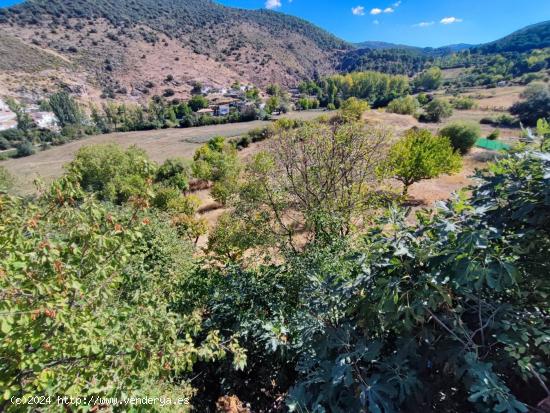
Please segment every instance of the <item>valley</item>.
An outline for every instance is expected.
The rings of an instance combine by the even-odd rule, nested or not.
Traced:
[[[543,0],[473,1],[316,2],[312,0],[25,0],[0,2],[0,412],[267,413],[550,413],[550,19],[550,6]]]

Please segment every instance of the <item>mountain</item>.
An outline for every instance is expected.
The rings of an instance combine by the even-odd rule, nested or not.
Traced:
[[[172,89],[176,97],[187,95],[195,82],[218,87],[227,86],[236,81],[264,86],[274,81],[290,87],[303,79],[333,72],[340,55],[354,47],[303,19],[267,10],[245,10],[227,7],[208,0],[29,0],[23,3],[0,10],[0,31],[2,35],[29,47],[25,54],[54,56],[62,62],[54,71],[51,65],[44,65],[41,79],[34,65],[15,65],[20,56],[18,52],[2,51],[5,69],[0,72],[0,93],[7,93],[24,87],[19,80],[34,73],[36,88],[41,89],[61,85],[88,97],[97,98],[101,95],[140,98]]]
[[[365,42],[355,43],[354,46],[359,49],[365,49],[365,48],[374,50],[395,49],[420,49],[420,48],[413,46],[398,44],[391,43],[380,41],[363,41]]]
[[[546,21],[540,23],[528,26],[496,41],[481,45],[473,49],[475,51],[481,53],[522,52],[541,48],[550,47],[550,21]]]

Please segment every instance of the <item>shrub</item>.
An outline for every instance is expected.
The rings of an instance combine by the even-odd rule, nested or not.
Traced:
[[[417,97],[418,102],[423,106],[429,103],[433,98],[432,96],[425,93],[419,93]]]
[[[428,91],[434,90],[438,89],[442,82],[443,77],[441,69],[437,67],[431,67],[417,76],[413,82],[415,89],[419,90]]]
[[[207,108],[209,103],[207,99],[204,96],[200,95],[194,95],[187,103],[187,104],[191,109],[194,113],[201,109],[206,108]]]
[[[417,99],[410,95],[402,98],[395,99],[391,101],[386,110],[391,113],[395,113],[405,115],[414,115],[419,108],[419,104]]]
[[[175,91],[172,89],[165,89],[163,93],[163,96],[166,97],[170,97],[175,95]]]
[[[11,144],[5,137],[1,136],[0,137],[0,150],[6,150],[10,148],[11,148],[12,145]]]
[[[135,147],[131,147],[126,150],[115,144],[103,144],[84,147],[77,152],[74,160],[67,167],[68,173],[78,181],[84,190],[96,193],[100,199],[118,203],[126,202],[132,196],[148,197],[148,183],[155,177],[156,165],[151,162],[144,151]]]
[[[369,105],[367,101],[362,100],[352,97],[342,103],[340,110],[342,118],[346,121],[359,121],[362,117],[365,111],[369,110]]]
[[[155,181],[164,185],[176,188],[181,191],[186,191],[189,187],[189,182],[191,174],[191,169],[189,163],[179,158],[175,158],[171,159],[167,159],[162,165],[160,165],[156,172]]]
[[[463,155],[469,152],[479,137],[480,137],[481,131],[477,124],[469,122],[456,122],[448,125],[439,131],[440,136],[449,138],[454,149],[459,151]]]
[[[16,157],[24,157],[29,156],[34,154],[35,152],[34,146],[29,142],[23,142],[21,143],[20,143],[15,146],[16,150]]]
[[[451,105],[452,103],[453,108],[460,110],[469,110],[474,108],[478,106],[475,100],[469,97],[458,97],[456,98],[451,100]]]
[[[550,86],[543,83],[531,83],[524,91],[521,96],[524,100],[513,105],[510,110],[511,113],[519,117],[520,121],[527,125],[532,126],[536,125],[537,120],[541,118],[550,118]]]
[[[450,117],[452,115],[453,111],[452,107],[448,101],[436,98],[429,103],[425,108],[425,114],[422,114],[419,118],[420,121],[425,122],[440,122],[442,119]]]
[[[494,129],[487,137],[487,139],[492,140],[496,140],[498,139],[500,135],[500,130],[498,129]]]

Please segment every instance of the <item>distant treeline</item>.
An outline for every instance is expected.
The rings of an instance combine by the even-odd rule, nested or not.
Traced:
[[[427,52],[422,49],[385,49],[381,50],[367,49],[354,50],[345,55],[338,69],[343,72],[370,71],[376,71],[394,75],[400,74],[413,77],[430,67],[436,66],[442,69],[462,68],[465,72],[457,78],[447,82],[449,86],[463,87],[474,86],[496,86],[498,82],[511,80],[518,77],[550,68],[550,48],[530,50],[526,52],[512,51],[497,53],[487,53],[484,49],[464,50],[442,56]]]
[[[379,107],[384,106],[396,98],[404,96],[409,93],[410,88],[408,78],[401,75],[391,75],[370,71],[365,72],[356,72],[344,75],[337,75],[331,76],[315,81],[311,81],[303,82],[299,87],[300,92],[312,96],[316,96],[320,103],[320,107],[339,108],[342,102],[351,97],[362,99],[367,101],[371,107]]]
[[[137,131],[179,127],[189,127],[250,121],[266,117],[266,113],[260,110],[254,102],[244,103],[241,109],[234,108],[227,116],[215,116],[197,113],[200,109],[208,107],[209,103],[205,97],[198,95],[185,102],[177,99],[170,101],[158,96],[149,101],[147,105],[119,103],[113,101],[103,102],[101,106],[93,105],[87,110],[77,103],[75,99],[66,92],[53,94],[48,100],[41,102],[42,110],[53,111],[58,121],[58,130],[41,129],[32,121],[25,108],[13,100],[9,100],[10,108],[16,113],[18,122],[17,128],[0,132],[0,150],[14,149],[13,155],[19,157],[31,155],[36,151],[37,146],[45,150],[51,145],[59,145],[85,136],[103,133]]]

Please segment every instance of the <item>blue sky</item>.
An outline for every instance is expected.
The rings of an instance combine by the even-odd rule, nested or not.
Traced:
[[[218,0],[218,2],[230,6],[254,9],[269,6],[275,10],[305,18],[346,40],[354,42],[369,40],[383,41],[413,45],[435,47],[459,43],[469,43],[476,44],[495,40],[527,25],[550,19],[550,0],[403,0],[399,2],[395,0]]]
[[[550,19],[550,0],[364,0],[218,0],[218,2],[230,6],[253,9],[269,7],[275,10],[304,18],[330,31],[343,39],[354,42],[369,40],[383,41],[420,46],[439,46],[458,43],[469,43],[476,44],[495,40],[527,25]],[[16,0],[0,0],[0,7],[6,6],[19,2]]]

